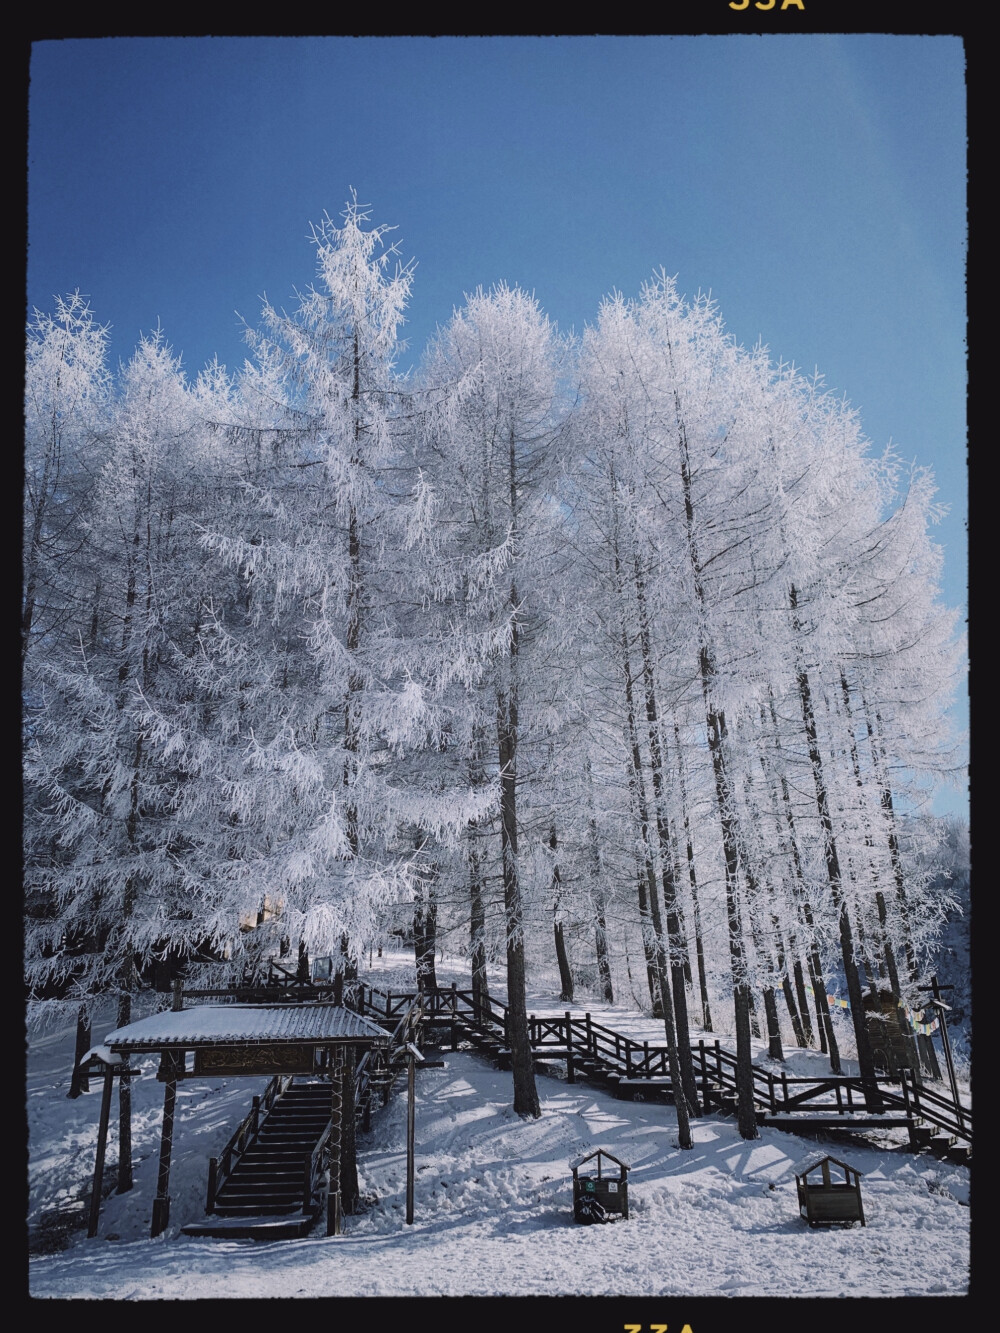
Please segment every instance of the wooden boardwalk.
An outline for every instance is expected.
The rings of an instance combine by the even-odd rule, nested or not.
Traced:
[[[920,1085],[911,1071],[876,1078],[883,1109],[878,1113],[866,1110],[865,1086],[858,1075],[791,1076],[753,1067],[753,1094],[758,1123],[796,1132],[827,1129],[863,1131],[884,1127],[906,1127],[913,1150],[930,1149],[934,1154],[963,1164],[971,1161],[972,1113],[946,1096]],[[529,1016],[529,1036],[537,1063],[562,1062],[569,1083],[582,1076],[622,1098],[673,1100],[666,1045],[636,1040],[594,1020],[590,1013],[580,1015],[565,1011],[560,1015]],[[363,984],[357,991],[360,1012],[388,1027],[419,1003],[421,1028],[445,1036],[454,1050],[463,1041],[491,1056],[503,1067],[509,1067],[508,1007],[493,998],[478,1005],[473,992],[455,986],[394,993]],[[736,1112],[736,1057],[718,1042],[700,1040],[691,1047],[702,1112]]]

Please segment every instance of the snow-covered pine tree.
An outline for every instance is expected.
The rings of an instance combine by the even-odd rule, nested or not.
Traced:
[[[350,979],[362,950],[381,935],[387,910],[421,883],[432,842],[469,815],[441,789],[435,756],[443,746],[439,693],[418,618],[424,604],[410,594],[427,579],[420,569],[432,516],[429,497],[410,465],[408,394],[395,376],[398,337],[414,265],[399,263],[384,226],[368,227],[368,215],[355,199],[346,206],[340,227],[328,217],[313,230],[318,275],[290,314],[265,303],[261,330],[247,334],[254,358],[238,381],[236,410],[244,416],[234,436],[249,442],[238,481],[247,499],[238,529],[207,529],[204,542],[242,583],[241,601],[229,624],[219,621],[212,658],[248,701],[237,717],[230,708],[227,794],[231,852],[224,870],[245,901],[280,903],[280,911],[255,934],[256,955],[289,936],[310,952],[333,953],[341,976]]]
[[[519,795],[525,733],[532,728],[532,644],[538,633],[545,593],[543,535],[554,469],[550,449],[556,418],[558,344],[554,330],[533,299],[518,289],[500,286],[489,292],[476,291],[438,335],[425,366],[425,385],[440,401],[429,425],[437,490],[448,495],[447,520],[451,533],[445,569],[455,593],[453,653],[456,675],[465,665],[475,704],[469,732],[470,762],[474,768],[485,762],[487,734],[493,737],[499,796],[500,865],[504,902],[510,1049],[514,1076],[514,1110],[537,1117],[539,1106],[528,1039],[525,991],[524,908],[525,879]]]

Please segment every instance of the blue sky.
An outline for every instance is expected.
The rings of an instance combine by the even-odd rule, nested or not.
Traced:
[[[581,330],[613,287],[631,296],[659,265],[677,276],[681,292],[711,291],[732,335],[812,372],[853,403],[876,450],[893,440],[904,457],[933,468],[949,514],[935,533],[945,552],[943,599],[963,609],[967,601],[965,361],[966,138],[964,49],[958,36],[812,34],[762,36],[486,38],[106,38],[36,42],[30,64],[27,304],[49,310],[54,295],[79,288],[112,331],[112,353],[123,359],[158,320],[192,376],[214,354],[233,368],[245,355],[236,311],[255,323],[262,293],[287,306],[314,275],[308,224],[327,211],[336,219],[353,186],[375,222],[395,224],[402,254],[418,261],[407,333],[415,356],[468,290],[502,280],[531,289],[560,328]],[[964,809],[963,795],[938,797],[935,810]],[[964,690],[955,711],[959,727],[969,725]]]

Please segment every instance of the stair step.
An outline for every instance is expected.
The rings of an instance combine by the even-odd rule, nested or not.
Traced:
[[[935,1134],[930,1141],[929,1146],[934,1156],[940,1158],[944,1158],[956,1144],[956,1140],[953,1136],[946,1134]]]
[[[311,1153],[319,1139],[310,1137],[305,1143],[275,1141],[269,1144],[263,1143],[256,1144],[246,1152],[240,1160],[242,1162],[253,1162],[261,1160],[299,1160],[304,1155]]]
[[[260,1185],[290,1186],[300,1188],[304,1173],[304,1162],[299,1167],[271,1168],[263,1166],[249,1170],[236,1172],[228,1177],[221,1188],[228,1188],[232,1182],[253,1187]]]
[[[187,1224],[181,1228],[183,1234],[209,1238],[252,1239],[271,1240],[303,1237],[314,1226],[316,1218],[314,1214],[296,1218],[288,1216],[230,1217],[206,1218],[203,1222]]]
[[[328,1121],[324,1121],[321,1125],[304,1127],[280,1126],[268,1131],[263,1131],[253,1142],[267,1144],[287,1141],[294,1142],[309,1140],[316,1142],[327,1127]]]
[[[301,1210],[303,1195],[300,1190],[298,1193],[238,1194],[219,1196],[215,1202],[216,1211],[223,1212],[236,1208],[255,1212],[259,1214],[274,1211],[292,1211]]]
[[[294,1203],[280,1203],[263,1206],[256,1204],[224,1204],[216,1202],[216,1210],[220,1217],[251,1217],[274,1214],[290,1214],[301,1213],[301,1198]]]

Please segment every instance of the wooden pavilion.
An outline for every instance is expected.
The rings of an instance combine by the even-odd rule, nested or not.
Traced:
[[[325,1002],[229,1003],[199,1004],[185,1009],[179,988],[175,989],[174,1009],[160,1012],[113,1031],[82,1059],[90,1075],[103,1077],[103,1091],[88,1234],[96,1235],[114,1078],[136,1076],[128,1064],[129,1056],[159,1054],[158,1080],[164,1082],[164,1104],[157,1191],[153,1207],[151,1237],[165,1230],[169,1217],[169,1182],[177,1082],[182,1080],[239,1076],[310,1075],[330,1082],[330,1119],[327,1140],[330,1185],[327,1197],[327,1234],[340,1234],[340,1166],[344,1115],[355,1112],[343,1106],[345,1053],[353,1047],[356,1062],[359,1051],[389,1045],[390,1035],[375,1022],[341,1005]]]

